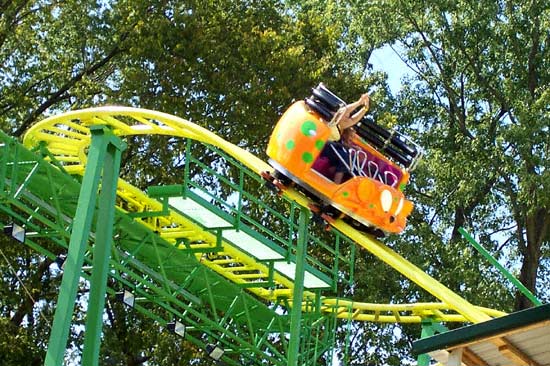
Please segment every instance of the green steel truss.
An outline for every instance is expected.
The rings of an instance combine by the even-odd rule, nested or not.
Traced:
[[[292,302],[292,292],[281,292],[274,300],[265,301],[246,290],[257,286],[276,292],[273,281],[254,281],[244,284],[235,283],[202,262],[219,260],[220,254],[211,246],[201,250],[191,245],[199,233],[190,232],[187,238],[178,238],[176,245],[144,225],[140,220],[156,220],[166,214],[165,210],[156,211],[126,212],[128,202],[119,202],[114,215],[113,239],[108,274],[115,284],[105,290],[110,297],[125,288],[136,295],[135,309],[157,321],[160,327],[166,328],[167,323],[177,319],[186,325],[186,339],[204,350],[208,343],[218,344],[225,350],[223,361],[229,365],[288,365],[289,361],[301,365],[315,365],[329,362],[333,351],[337,323],[335,314],[321,311],[319,289],[305,296],[302,306],[305,311],[298,319],[299,346],[290,344],[291,320],[288,304]],[[50,158],[47,150],[32,152],[0,131],[0,209],[16,223],[25,227],[27,232],[26,244],[52,261],[68,250],[73,221],[78,205],[81,177],[69,175]],[[290,206],[288,216],[265,204],[263,199],[248,192],[246,185],[252,184],[257,191],[261,186],[261,181],[235,161],[212,148],[208,150],[218,156],[207,165],[192,155],[191,141],[188,142],[184,184],[180,186],[154,187],[149,190],[166,207],[167,198],[176,191],[199,200],[209,197],[212,212],[246,226],[260,239],[283,254],[290,261],[296,258],[299,208]],[[307,248],[314,251],[307,254],[306,267],[330,284],[328,291],[335,292],[337,288],[352,281],[353,271],[354,245],[346,238],[335,233],[325,233],[334,236],[331,247],[323,238],[309,235]],[[93,260],[93,245],[97,232],[94,221],[85,251],[81,277],[90,280]],[[200,169],[202,176],[210,174],[225,194],[212,195],[209,189],[200,185],[193,174],[194,169]],[[226,172],[221,176],[216,169],[219,159],[231,166],[237,178]],[[260,221],[267,214],[276,218],[276,228],[264,226]],[[325,262],[317,260],[319,253],[325,253]],[[289,348],[301,350],[289,356]]]

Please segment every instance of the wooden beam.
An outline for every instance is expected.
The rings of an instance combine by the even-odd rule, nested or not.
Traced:
[[[504,337],[518,333],[523,333],[529,330],[530,330],[546,326],[550,326],[550,320],[544,320],[546,321],[542,321],[517,328],[506,331],[499,334],[498,337]]]
[[[487,366],[487,363],[480,357],[468,348],[464,348],[463,354],[463,358],[462,360],[465,365],[470,366]]]
[[[447,366],[461,366],[462,364],[462,360],[463,352],[464,348],[458,348],[450,352],[447,364]]]
[[[550,320],[546,320],[538,323],[515,329],[499,334],[500,335],[485,338],[448,348],[447,350],[451,351],[455,349],[463,348],[467,349],[468,346],[474,345],[483,341],[488,341],[492,343],[497,347],[498,351],[512,362],[512,366],[540,366],[540,364],[535,361],[519,349],[512,344],[509,340],[505,338],[505,335],[511,335],[537,328],[550,325]],[[485,365],[485,363],[479,365]]]
[[[498,345],[498,349],[500,353],[501,353],[509,359],[519,366],[541,366],[537,362],[533,360],[528,356],[504,338],[501,338],[502,344]]]

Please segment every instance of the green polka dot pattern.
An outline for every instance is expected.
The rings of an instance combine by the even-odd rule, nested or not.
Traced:
[[[313,162],[313,155],[309,152],[304,152],[302,155],[302,160],[306,163],[308,164]]]
[[[322,140],[318,140],[315,142],[315,146],[318,150],[322,150],[323,146],[324,148],[325,142]]]
[[[315,136],[317,128],[315,122],[308,120],[304,122],[301,127],[301,132],[306,136]]]

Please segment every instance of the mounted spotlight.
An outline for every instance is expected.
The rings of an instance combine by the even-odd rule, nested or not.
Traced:
[[[185,337],[185,335],[186,329],[184,324],[176,320],[175,321],[167,323],[166,325],[167,329],[181,337]]]
[[[5,234],[10,236],[17,241],[21,243],[24,243],[26,234],[24,228],[14,223],[11,224],[6,226],[5,225],[3,230]]]
[[[122,302],[126,305],[132,308],[134,307],[135,301],[135,295],[129,291],[127,290],[122,291],[124,292],[116,292],[115,296],[117,300]]]
[[[207,344],[206,347],[206,352],[207,352],[209,357],[210,357],[216,361],[219,361],[223,355],[224,354],[224,350],[218,346],[213,344]]]

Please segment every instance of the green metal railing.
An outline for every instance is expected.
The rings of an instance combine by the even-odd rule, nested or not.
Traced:
[[[203,350],[208,343],[216,343],[225,350],[223,361],[229,365],[253,364],[288,365],[288,357],[295,357],[298,365],[315,365],[328,353],[332,352],[334,330],[337,323],[334,315],[320,312],[319,297],[305,301],[306,313],[294,322],[299,344],[290,344],[286,337],[291,333],[291,316],[278,310],[288,299],[282,299],[280,303],[267,304],[251,295],[247,291],[204,266],[197,259],[194,252],[176,248],[136,221],[129,215],[117,209],[114,214],[112,254],[108,262],[108,274],[115,284],[104,289],[110,297],[123,289],[130,289],[137,298],[134,309],[157,321],[162,328],[176,318],[186,325],[186,340]],[[81,184],[80,178],[71,176],[0,132],[0,210],[27,230],[26,244],[52,261],[60,254],[67,252],[78,203]],[[211,174],[239,194],[235,207],[229,207],[191,179],[187,178],[189,193],[197,190],[212,197],[215,203],[259,233],[259,238],[269,237],[268,241],[288,253],[289,258],[297,255],[296,237],[299,226],[297,214],[287,217],[243,188],[247,179],[252,179],[260,189],[262,182],[242,168],[238,173],[240,182],[236,184],[213,168],[200,165],[199,159],[189,158],[189,163],[193,162],[207,173]],[[335,234],[336,238],[333,247],[320,237],[308,235],[306,248],[314,246],[332,257],[336,268],[342,263],[353,268],[353,261],[339,254],[342,247],[347,245],[352,253],[354,246],[346,239]],[[92,223],[92,233],[87,237],[83,255],[84,269],[77,274],[90,281],[92,277],[93,256],[97,230]],[[256,205],[286,224],[285,229],[269,228],[251,213],[242,212],[245,206]],[[335,279],[341,273],[330,273],[327,266],[308,255],[307,264]],[[292,211],[300,210],[289,202]],[[338,282],[334,280],[333,291]]]
[[[231,214],[237,225],[241,223],[250,226],[259,234],[256,238],[270,246],[275,245],[285,250],[287,259],[294,259],[296,251],[296,237],[300,207],[294,202],[283,197],[274,198],[275,194],[264,188],[265,181],[238,161],[215,147],[202,145],[188,138],[186,148],[186,157],[184,173],[184,186],[187,191],[195,192],[211,201],[213,205]],[[333,286],[333,291],[337,290],[338,283],[349,285],[353,282],[353,265],[355,258],[356,245],[345,236],[334,230],[328,232],[320,228],[316,231],[310,231],[309,240],[309,250],[306,256],[306,263],[330,279]],[[196,179],[205,179],[210,177],[210,182],[218,184],[217,191],[213,192]],[[204,156],[215,156],[208,165],[204,160]]]

